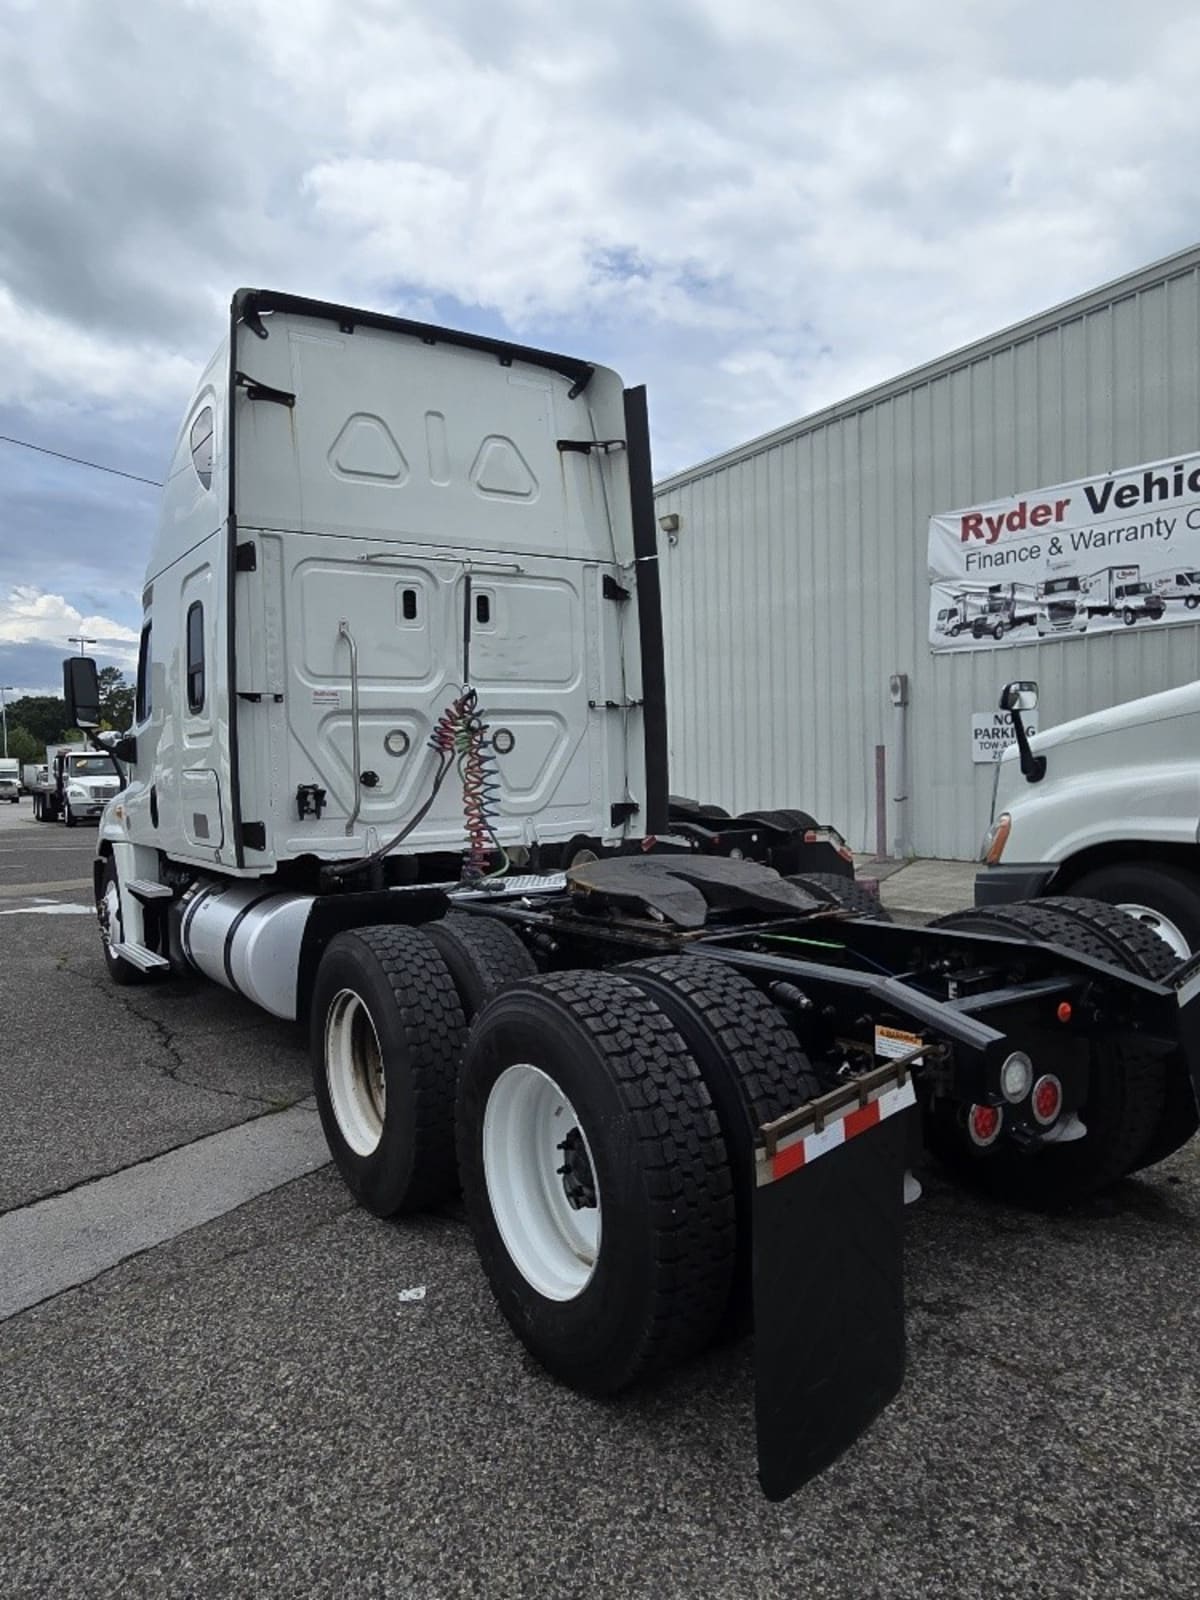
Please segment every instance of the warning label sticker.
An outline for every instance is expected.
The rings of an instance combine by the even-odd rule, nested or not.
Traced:
[[[312,693],[312,704],[317,707],[341,707],[341,690],[329,688],[313,688]]]
[[[885,1060],[898,1059],[909,1054],[925,1042],[918,1035],[892,1027],[875,1025],[875,1052],[877,1057]],[[918,1065],[921,1058],[916,1058],[912,1064]]]

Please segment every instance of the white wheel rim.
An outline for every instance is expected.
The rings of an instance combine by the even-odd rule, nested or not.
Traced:
[[[370,1011],[357,993],[345,988],[332,999],[327,1015],[325,1038],[326,1077],[333,1114],[345,1142],[356,1155],[367,1157],[375,1151],[381,1140],[386,1109],[386,1091],[383,1061],[377,1033]]]
[[[493,1216],[510,1257],[528,1283],[547,1299],[563,1302],[577,1298],[591,1281],[598,1258],[601,1238],[601,1198],[590,1148],[572,1102],[549,1075],[529,1063],[507,1067],[492,1087],[484,1113],[482,1146],[485,1180]],[[588,1169],[596,1204],[572,1205],[568,1195],[569,1176],[559,1170],[574,1159],[577,1177]],[[563,1150],[569,1134],[575,1137],[574,1147]]]
[[[1188,940],[1176,924],[1157,910],[1151,907],[1132,903],[1121,903],[1117,907],[1153,930],[1171,949],[1178,958],[1183,959],[1191,955],[1192,951]]]
[[[119,927],[120,909],[119,892],[116,884],[110,880],[106,886],[99,909],[99,920],[102,939],[107,947],[111,950],[112,945],[118,941],[113,935]]]

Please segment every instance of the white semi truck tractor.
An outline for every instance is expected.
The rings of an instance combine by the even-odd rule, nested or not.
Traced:
[[[1026,737],[1021,714],[1036,705],[1038,692],[1035,682],[1013,682],[1004,689],[1000,705],[1012,712],[1018,740],[1003,753],[998,769],[992,822],[982,847],[983,867],[976,880],[976,904],[991,907],[1043,895],[1081,895],[1115,904],[1158,935],[1178,959],[1200,951],[1200,681],[1113,706]]]
[[[315,1094],[333,1159],[356,1199],[380,1217],[420,1210],[460,1190],[486,1278],[515,1334],[564,1383],[609,1395],[688,1358],[721,1332],[753,1322],[759,1475],[768,1495],[782,1497],[839,1455],[899,1389],[904,1367],[902,1215],[920,1130],[966,1182],[1038,1204],[1092,1191],[1157,1158],[1194,1128],[1200,981],[1135,920],[1089,901],[1008,908],[999,925],[896,928],[854,881],[836,835],[795,809],[736,816],[670,799],[657,560],[645,394],[587,361],[284,294],[244,289],[233,298],[227,339],[202,376],[179,433],[146,577],[134,727],[112,744],[125,784],[104,814],[94,877],[104,958],[116,983],[199,974],[308,1029]],[[72,722],[92,734],[99,721],[95,663],[76,656],[63,673]]]

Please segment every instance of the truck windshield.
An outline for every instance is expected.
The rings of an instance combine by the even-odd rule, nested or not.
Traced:
[[[1148,582],[1139,582],[1118,586],[1117,595],[1125,597],[1150,593]]]
[[[1042,589],[1043,596],[1049,596],[1068,595],[1078,592],[1080,586],[1078,578],[1066,578],[1057,580],[1050,580],[1043,584]]]
[[[79,776],[116,776],[116,770],[111,758],[100,755],[78,756],[70,758],[70,767],[73,774]]]

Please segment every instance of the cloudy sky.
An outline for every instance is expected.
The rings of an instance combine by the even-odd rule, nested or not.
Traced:
[[[610,0],[604,5],[529,0],[0,0],[0,434],[159,479],[197,371],[221,337],[230,292],[240,284],[275,287],[486,331],[599,359],[649,387],[657,473],[680,468],[1189,244],[1200,236],[1199,12],[1190,3],[1029,0]],[[100,660],[129,663],[156,490],[0,443],[0,682],[27,691],[56,686],[66,636],[95,635]]]

